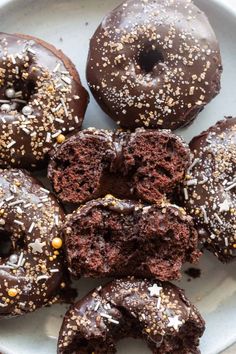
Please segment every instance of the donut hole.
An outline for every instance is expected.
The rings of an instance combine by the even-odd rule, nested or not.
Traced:
[[[11,238],[11,234],[6,231],[2,230],[0,230],[0,256],[1,258],[5,258],[8,257],[11,253],[13,246]]]
[[[151,49],[149,50],[145,50],[141,52],[138,58],[138,63],[142,71],[146,74],[148,74],[152,72],[155,66],[156,67],[159,63],[163,63],[164,61],[164,57],[160,50],[155,49]]]

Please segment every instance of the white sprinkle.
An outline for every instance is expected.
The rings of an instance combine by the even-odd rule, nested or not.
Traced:
[[[57,72],[60,67],[60,63],[57,63],[57,64],[53,70],[54,73]]]
[[[21,266],[21,265],[23,258],[24,255],[22,251],[21,253],[18,260],[17,267]]]
[[[108,320],[110,322],[118,325],[119,323],[120,322],[111,318]]]
[[[15,142],[14,140],[10,142],[7,146],[7,148],[11,148],[12,146],[16,144],[16,140]]]
[[[31,203],[28,203],[24,205],[24,208],[27,208],[31,206]]]
[[[46,138],[46,142],[50,142],[51,140],[51,133],[49,132],[47,132]]]
[[[100,306],[101,303],[99,302],[98,301],[94,308],[94,311],[97,311]]]
[[[79,119],[78,116],[75,116],[74,119],[77,125],[79,123]]]
[[[41,186],[40,190],[48,194],[50,193],[50,191],[42,187]]]
[[[144,321],[146,318],[145,314],[142,313],[141,316],[141,317]]]
[[[23,258],[20,265],[18,266],[23,267],[24,265],[26,260],[27,259]]]
[[[187,186],[191,186],[199,184],[198,183],[197,179],[191,179],[193,180],[188,180],[186,183]]]
[[[30,130],[24,127],[21,128],[26,134],[30,134]]]
[[[201,158],[196,158],[196,160],[195,158],[193,162],[188,169],[188,172],[190,172],[196,165],[197,164],[199,163],[200,159]]]
[[[63,124],[64,122],[64,120],[62,119],[56,118],[55,121],[56,121]]]
[[[60,135],[62,131],[60,130],[58,131],[52,135],[52,138],[55,138]]]
[[[14,196],[11,196],[7,198],[6,197],[5,201],[8,202],[14,199]]]
[[[2,122],[5,123],[6,123],[6,121],[4,117],[1,117]]]
[[[21,96],[22,96],[22,91],[18,91],[15,93],[15,97],[17,97],[17,98]]]
[[[198,184],[201,185],[205,184],[208,180],[208,178],[206,177],[204,177],[203,180],[199,181]]]
[[[9,54],[9,57],[11,60],[13,64],[17,64],[16,63],[15,57],[11,54],[10,56]]]
[[[59,222],[59,219],[58,214],[54,214],[54,221],[56,226],[58,226]]]
[[[64,110],[66,117],[68,117],[68,111],[65,103],[63,99],[61,98],[60,100]]]
[[[220,218],[217,213],[214,213],[214,215],[217,220],[220,224],[223,224],[222,220]]]
[[[14,220],[13,222],[19,225],[23,226],[24,224],[24,223],[18,220]]]
[[[184,197],[186,201],[187,199],[188,201],[189,197],[187,188],[185,188],[183,189],[184,193]]]
[[[53,269],[50,269],[51,274],[52,273],[56,273],[59,272],[59,269],[55,269],[57,268]]]
[[[62,73],[61,74],[69,75],[67,74],[69,74],[69,71],[64,70],[60,72]]]
[[[226,198],[223,203],[219,204],[220,210],[218,211],[222,212],[226,212],[229,211],[230,207],[230,203]]]
[[[225,245],[227,248],[229,244],[228,240],[229,239],[225,237],[224,239],[225,241]]]
[[[108,319],[112,319],[112,316],[109,315],[104,313],[100,313],[100,316]]]
[[[7,307],[9,305],[6,303],[4,304],[0,302],[0,307]]]
[[[27,46],[27,51],[33,54],[37,54],[36,53],[32,48],[28,47]]]
[[[1,98],[0,103],[9,103],[11,101],[2,99]]]
[[[160,309],[161,301],[161,297],[159,297],[157,301],[157,309]]]
[[[21,103],[25,103],[23,104],[27,103],[27,101],[17,98],[13,99],[12,98],[12,102]]]
[[[216,235],[215,234],[212,234],[211,233],[210,238],[214,240],[216,237]]]
[[[70,85],[71,83],[71,79],[70,78],[66,76],[62,76],[61,78],[66,84]]]
[[[100,286],[95,290],[100,291],[102,288],[102,286]]]
[[[41,280],[45,280],[49,279],[49,276],[45,275],[41,275],[39,276],[38,276],[36,280],[37,282]]]
[[[9,203],[9,206],[13,206],[24,203],[24,201],[22,200],[19,200]]]
[[[35,226],[35,224],[36,223],[32,222],[28,231],[30,234],[32,232]]]
[[[228,191],[236,187],[236,183],[234,183],[232,184],[226,188],[225,187],[225,191]]]
[[[200,208],[203,214],[205,224],[206,223],[210,222],[209,221],[208,218],[207,213],[204,206],[201,206]]]
[[[59,105],[55,108],[53,108],[50,110],[54,113],[58,111],[62,106],[61,102],[60,104],[57,104]]]

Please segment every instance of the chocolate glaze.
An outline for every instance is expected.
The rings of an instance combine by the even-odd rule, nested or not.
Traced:
[[[153,280],[145,280],[130,278],[115,280],[102,287],[95,289],[69,309],[65,316],[60,332],[58,344],[58,354],[89,354],[87,353],[110,354],[116,352],[116,342],[125,337],[141,338],[145,340],[153,353],[158,354],[174,353],[183,354],[193,354],[200,353],[198,347],[199,343],[199,339],[203,334],[205,326],[204,321],[198,311],[187,299],[183,291],[175,286],[167,282],[163,283]]]
[[[141,199],[150,202],[158,202],[166,196],[173,201],[176,187],[184,181],[185,173],[190,164],[190,151],[188,145],[179,137],[166,130],[146,130],[139,128],[134,132],[112,131],[89,128],[71,137],[63,144],[56,147],[51,153],[51,159],[48,168],[48,176],[59,199],[67,203],[80,204],[90,200],[105,196],[108,192],[120,198],[133,199]]]
[[[46,190],[33,178],[24,171],[13,169],[8,170],[0,170],[0,273],[0,317],[18,316],[33,311],[38,308],[53,303],[59,299],[58,295],[60,290],[64,285],[63,280],[63,262],[59,250],[56,255],[51,243],[54,237],[58,237],[58,228],[64,214],[62,210],[54,197]],[[8,293],[10,289],[15,289],[17,293],[16,297],[10,297]]]
[[[65,135],[80,128],[83,120],[88,101],[88,94],[81,84],[79,76],[73,64],[63,53],[47,43],[37,38],[20,34],[13,35],[0,33],[0,108],[6,102],[10,107],[10,112],[0,111],[0,140],[1,144],[0,159],[0,166],[5,167],[9,166],[22,167],[29,169],[41,167],[44,162],[48,152],[56,141],[58,134]],[[13,88],[18,94],[11,100],[5,95],[8,88]],[[32,109],[30,115],[23,114],[21,109],[26,106]]]
[[[167,128],[173,130],[190,123],[211,99],[219,93],[222,68],[219,46],[213,30],[206,16],[189,0],[179,0],[175,1],[165,0],[129,0],[124,2],[105,17],[93,36],[91,40],[87,66],[87,80],[93,94],[98,103],[106,113],[123,127],[132,129],[140,126],[152,128]]]
[[[145,205],[134,201],[117,199],[108,194],[105,198],[88,202],[66,217],[66,221],[61,228],[61,234],[64,235],[67,258],[71,273],[76,277],[114,277],[118,278],[130,275],[145,277],[153,277],[163,280],[179,279],[181,275],[180,271],[183,264],[187,262],[195,263],[199,260],[198,241],[197,233],[194,227],[192,218],[185,213],[184,209],[164,202],[159,205]]]
[[[193,217],[199,232],[199,236],[204,246],[216,255],[222,262],[228,262],[236,257],[236,190],[236,118],[226,118],[193,139],[190,145],[193,155],[193,168],[190,169],[185,192],[185,205],[187,210]]]

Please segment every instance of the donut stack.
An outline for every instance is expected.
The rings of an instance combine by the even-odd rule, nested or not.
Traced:
[[[110,282],[95,289],[70,307],[64,318],[58,340],[58,354],[95,354],[116,353],[116,341],[126,337],[143,338],[154,354],[178,353],[182,354],[199,353],[199,340],[205,330],[205,323],[198,311],[189,301],[182,290],[168,282],[180,279],[182,266],[187,262],[196,263],[201,254],[198,248],[199,242],[225,263],[236,256],[235,192],[236,140],[236,118],[227,118],[194,139],[189,145],[171,131],[191,123],[202,109],[219,93],[222,68],[218,42],[206,16],[189,0],[127,0],[104,18],[91,40],[87,66],[87,80],[92,93],[100,106],[119,125],[116,131],[92,128],[80,130],[88,102],[88,95],[73,64],[63,53],[45,42],[31,36],[0,34],[0,143],[0,317],[9,317],[23,314],[62,300],[71,293],[70,277],[113,278]],[[47,167],[47,178],[51,183],[53,194],[21,167],[33,172]]]

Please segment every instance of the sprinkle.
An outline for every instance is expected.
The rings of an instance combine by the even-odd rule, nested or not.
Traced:
[[[223,224],[222,220],[220,218],[217,213],[214,213],[214,215],[217,220],[220,224]]]
[[[112,319],[112,316],[109,315],[104,313],[100,313],[100,316],[108,319]]]
[[[8,296],[11,297],[15,297],[16,296],[18,292],[17,289],[13,288],[10,288],[8,291]]]
[[[4,304],[0,302],[0,307],[7,307],[9,305],[6,303]]]
[[[57,64],[53,70],[54,73],[57,72],[60,67],[60,63],[57,63]]]
[[[201,206],[200,208],[203,214],[205,224],[206,223],[210,222],[209,221],[207,214],[207,213],[204,206]]]
[[[119,323],[119,321],[115,320],[111,318],[107,320],[110,322],[118,325]]]
[[[24,224],[24,223],[18,220],[13,220],[13,222],[19,225],[23,226]]]
[[[50,191],[42,187],[41,186],[40,190],[48,194],[50,193]]]
[[[160,293],[162,289],[162,287],[160,287],[156,284],[154,284],[150,287],[148,287],[149,293],[150,291],[150,296],[160,296]]]
[[[17,267],[20,267],[22,263],[23,257],[24,255],[22,251],[19,257],[18,264],[17,262]]]
[[[24,203],[24,201],[22,200],[19,200],[9,203],[9,206],[13,206]]]
[[[190,171],[199,163],[200,159],[201,158],[196,158],[196,160],[195,158],[193,162],[188,169],[188,171]]]
[[[64,120],[62,119],[56,118],[55,121],[62,124],[64,123]]]
[[[236,187],[236,182],[235,182],[226,188],[225,187],[225,191],[228,191]]]
[[[16,140],[15,142],[14,140],[10,142],[7,146],[8,149],[12,147],[12,146],[16,144]]]
[[[52,247],[56,249],[60,249],[62,247],[62,243],[63,243],[61,238],[57,237],[55,238],[53,238],[52,243]]]
[[[187,199],[188,201],[189,197],[187,188],[185,188],[183,189],[184,193],[184,197],[186,201]]]
[[[61,78],[66,84],[70,85],[71,83],[71,79],[70,78],[66,76],[62,76]]]
[[[27,48],[26,50],[31,53],[33,54],[37,54],[36,53],[32,48],[28,47]]]
[[[29,246],[30,247],[32,248],[32,252],[35,253],[41,253],[43,252],[42,248],[46,245],[46,242],[40,242],[40,239],[36,239],[35,242],[30,243]]]
[[[229,244],[228,239],[227,237],[224,238],[225,242],[225,246],[228,247]]]
[[[59,269],[55,269],[57,268],[53,269],[50,269],[51,274],[52,273],[56,273],[59,272]]]
[[[100,306],[101,303],[99,302],[97,302],[94,308],[94,311],[97,311]]]
[[[57,139],[56,139],[58,144],[60,144],[64,142],[66,138],[65,137],[63,134],[59,134],[57,137]]]
[[[28,231],[30,234],[33,230],[35,226],[35,224],[36,223],[32,222],[28,230]]]
[[[68,111],[65,103],[63,99],[61,98],[60,100],[64,110],[66,117],[68,117]]]
[[[199,181],[198,184],[201,185],[205,184],[208,180],[208,178],[206,177],[204,177],[203,180]]]
[[[38,276],[36,280],[37,282],[42,280],[46,280],[49,279],[49,276],[45,275],[41,275],[39,276]]]
[[[6,197],[5,201],[8,202],[12,200],[13,198],[14,200],[14,196],[11,196],[7,198]]]
[[[54,214],[54,221],[56,226],[58,226],[59,222],[59,219],[58,214]]]
[[[159,297],[157,301],[157,309],[160,309],[161,301],[161,297]]]
[[[199,184],[198,183],[197,179],[193,179],[186,182],[187,187],[188,186],[191,186]]]
[[[60,130],[58,131],[52,135],[52,138],[55,138],[60,135],[62,131]]]

